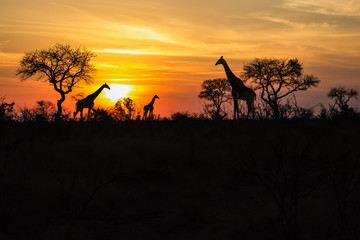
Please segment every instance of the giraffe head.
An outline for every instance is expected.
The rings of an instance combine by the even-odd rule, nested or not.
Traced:
[[[156,99],[161,99],[156,95],[155,94],[154,99],[158,98]]]
[[[104,85],[103,83],[103,87],[109,89],[110,91],[110,88],[107,84],[106,82]]]
[[[221,56],[219,60],[216,62],[215,66],[221,64],[225,63],[225,59],[224,61],[223,56]]]

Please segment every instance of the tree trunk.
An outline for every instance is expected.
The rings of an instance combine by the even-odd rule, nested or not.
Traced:
[[[57,113],[55,115],[55,121],[61,121],[62,109],[62,104],[65,100],[65,94],[61,94],[61,99],[57,101]]]
[[[274,117],[276,120],[280,119],[280,113],[278,104],[275,102],[272,107],[274,115]]]

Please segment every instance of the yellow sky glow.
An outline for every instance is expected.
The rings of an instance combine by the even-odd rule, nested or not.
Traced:
[[[235,74],[239,76],[243,64],[257,57],[298,58],[304,63],[305,72],[317,75],[321,81],[319,88],[299,95],[299,102],[307,106],[327,102],[326,92],[332,87],[342,86],[360,89],[360,20],[360,0],[276,0],[272,1],[264,0],[229,0],[225,1],[211,0],[174,0],[170,1],[153,0],[150,5],[148,0],[127,1],[109,0],[104,3],[94,0],[33,0],[14,0],[1,3],[0,14],[0,95],[15,101],[18,106],[30,106],[39,100],[50,100],[54,102],[60,97],[47,83],[32,81],[20,82],[15,73],[23,53],[51,47],[56,43],[67,43],[75,47],[80,46],[92,50],[97,56],[92,60],[97,70],[94,82],[90,85],[79,84],[72,94],[90,94],[105,82],[112,85],[112,90],[103,91],[94,104],[109,106],[120,97],[128,96],[136,100],[141,105],[147,104],[156,93],[160,98],[155,105],[155,111],[166,117],[176,111],[200,112],[201,108],[198,97],[201,82],[207,79],[225,77],[224,70],[219,66],[214,65],[220,56],[224,56]],[[69,96],[64,104],[71,110],[75,103]]]
[[[116,49],[104,49],[100,50],[93,50],[93,52],[98,53],[109,53],[126,54],[146,55],[149,54],[159,54],[157,53],[153,53],[145,51],[133,50]]]
[[[122,98],[129,97],[130,97],[131,92],[135,89],[135,87],[131,85],[121,84],[109,84],[110,90],[105,92],[103,96],[109,99],[115,103],[118,100]]]

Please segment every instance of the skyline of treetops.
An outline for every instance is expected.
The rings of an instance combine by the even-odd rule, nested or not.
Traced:
[[[267,118],[274,119],[287,118],[352,117],[358,115],[358,109],[351,106],[351,100],[357,100],[358,93],[356,89],[340,87],[332,87],[326,96],[333,102],[325,106],[320,103],[311,107],[303,107],[298,104],[296,94],[318,87],[320,81],[316,75],[304,73],[303,64],[296,58],[291,59],[257,58],[243,65],[243,72],[241,77],[237,77],[225,60],[222,55],[215,65],[223,65],[226,78],[204,80],[201,85],[201,90],[198,96],[202,105],[202,110],[194,114],[187,111],[173,111],[170,118],[173,119],[176,114],[182,114],[187,117],[191,115],[211,119],[231,119],[242,118],[260,119]],[[69,96],[76,101],[73,119],[80,111],[80,120],[85,120],[83,110],[87,109],[86,119],[111,119],[115,120],[150,119],[161,119],[161,113],[153,114],[155,99],[161,99],[155,94],[149,104],[142,106],[129,97],[118,97],[114,105],[107,108],[95,106],[95,101],[101,94],[103,90],[113,91],[109,85],[105,83],[94,92],[90,94],[78,93],[72,96],[73,90],[83,81],[89,86],[93,85],[96,68],[90,61],[97,56],[92,51],[85,48],[73,48],[67,44],[55,44],[54,47],[26,53],[21,60],[16,74],[24,82],[32,79],[52,85],[54,90],[60,95],[56,104],[46,100],[38,100],[34,108],[21,107],[17,110],[14,110],[15,101],[10,103],[5,101],[5,96],[2,97],[2,119],[23,120],[38,120],[39,115],[44,121],[71,119],[71,109],[64,109],[63,103]],[[113,96],[118,95],[116,87]],[[16,112],[16,117],[11,115]],[[229,110],[233,108],[233,113]]]

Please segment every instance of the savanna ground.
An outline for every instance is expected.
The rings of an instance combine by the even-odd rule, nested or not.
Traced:
[[[48,123],[24,122],[5,122],[0,124],[0,239],[163,239],[358,239],[360,223],[359,187],[360,127],[358,120],[313,120],[208,121],[204,120],[174,121],[79,122]]]

